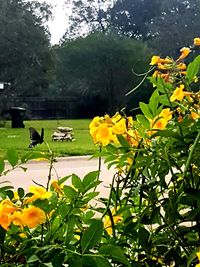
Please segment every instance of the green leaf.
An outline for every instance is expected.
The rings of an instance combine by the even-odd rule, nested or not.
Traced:
[[[191,263],[197,258],[196,253],[197,252],[199,251],[196,249],[195,250],[195,251],[189,255],[188,259],[187,260],[187,267],[191,266]]]
[[[118,150],[117,149],[114,145],[110,144],[109,144],[105,147],[108,152],[112,154],[117,154]]]
[[[101,256],[96,256],[93,254],[91,254],[91,257],[88,253],[87,256],[83,255],[83,267],[111,267],[111,266],[108,260]]]
[[[182,141],[182,140],[181,136],[177,133],[171,130],[160,130],[159,132],[159,129],[156,133],[151,136],[153,138],[157,136],[166,137],[170,137],[176,139],[180,141]]]
[[[28,259],[27,263],[36,263],[34,262],[40,261],[40,260],[37,255],[33,255]]]
[[[142,102],[140,102],[139,105],[141,110],[145,116],[146,117],[149,119],[153,119],[154,117],[152,112],[148,104],[146,104]]]
[[[71,200],[75,199],[77,196],[77,192],[70,186],[66,185],[63,187],[63,191],[65,196],[66,197]]]
[[[81,248],[83,253],[94,247],[101,239],[103,230],[103,224],[101,220],[93,219],[90,226],[85,230],[81,239]]]
[[[5,166],[4,159],[2,158],[0,158],[0,172],[1,174],[4,170]]]
[[[15,167],[17,164],[19,160],[19,157],[17,151],[13,149],[9,149],[7,152],[7,157],[8,161],[12,167]]]
[[[66,181],[71,177],[71,175],[67,175],[69,176],[66,176],[58,180],[58,185],[60,185],[64,183]]]
[[[116,155],[110,155],[109,157],[108,155],[104,161],[104,163],[106,163],[114,161],[118,158],[117,157]]]
[[[100,248],[99,252],[106,257],[110,258],[117,262],[124,264],[127,266],[131,266],[123,252],[120,247],[113,245],[104,245]]]
[[[154,91],[150,98],[149,103],[149,108],[150,108],[152,112],[154,117],[156,116],[156,111],[158,107],[159,101],[159,94],[158,90],[154,90]]]
[[[137,116],[136,114],[136,118],[139,123],[146,129],[149,129],[150,128],[150,124],[148,119],[143,115],[142,114],[138,114]]]
[[[24,197],[25,193],[24,189],[22,188],[18,188],[18,190],[17,191],[20,198],[21,199]]]
[[[88,191],[91,187],[90,188],[91,183],[93,183],[96,179],[97,181],[97,179],[99,175],[99,171],[94,171],[90,172],[84,176],[82,183],[84,188],[84,192]]]
[[[198,74],[200,66],[200,55],[198,56],[188,65],[187,70],[186,78],[189,82],[190,83],[191,83],[197,74]]]
[[[11,200],[15,197],[14,196],[13,190],[7,190],[6,193],[10,200]]]
[[[87,203],[91,200],[95,198],[95,197],[99,195],[99,192],[90,192],[88,193],[84,196],[83,201]]]
[[[139,239],[139,243],[142,247],[143,249],[148,247],[149,245],[149,239],[150,235],[148,231],[149,230],[147,230],[143,227],[141,227],[140,226],[138,235]]]
[[[168,96],[165,94],[163,94],[159,96],[159,102],[164,105],[167,106],[171,103],[170,102]]]
[[[69,213],[71,209],[71,206],[64,202],[65,203],[63,203],[59,206],[58,211],[62,218],[64,219]]]
[[[122,135],[117,135],[117,138],[122,147],[129,148],[130,146],[130,145],[126,138]]]
[[[73,174],[72,175],[72,185],[77,189],[79,190],[77,191],[83,192],[84,189],[83,188],[82,181],[81,180],[77,175]]]

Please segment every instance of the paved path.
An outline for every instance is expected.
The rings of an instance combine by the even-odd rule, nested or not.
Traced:
[[[25,167],[27,167],[27,171],[25,173],[22,169],[18,168],[13,171],[9,172],[5,177],[1,177],[1,181],[7,181],[16,188],[23,187],[26,191],[30,185],[33,184],[33,180],[45,186],[47,182],[47,179],[49,171],[49,163],[46,161],[33,161],[23,165]],[[52,180],[66,176],[73,173],[77,175],[82,179],[86,173],[93,171],[98,170],[98,159],[90,159],[89,155],[83,157],[74,157],[58,158],[56,163],[54,163],[55,169],[52,170]],[[107,167],[102,162],[102,166],[101,170],[100,179],[103,182],[97,187],[100,192],[100,196],[107,196],[109,191],[108,187],[111,183],[114,172],[114,170],[107,170]],[[7,164],[5,168],[10,168]]]

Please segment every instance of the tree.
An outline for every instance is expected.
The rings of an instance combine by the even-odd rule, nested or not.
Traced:
[[[62,46],[56,49],[57,60],[56,69],[58,88],[60,94],[65,95],[75,95],[79,97],[80,103],[84,108],[84,112],[89,112],[84,116],[90,116],[107,112],[113,113],[117,110],[127,105],[129,98],[125,98],[125,93],[129,91],[133,86],[138,84],[139,81],[137,77],[133,74],[132,69],[137,72],[141,72],[148,61],[151,54],[147,47],[142,42],[120,37],[112,34],[94,33],[85,38],[80,38],[74,41],[62,43]]]
[[[8,95],[25,95],[27,96],[40,94],[42,90],[46,89],[48,85],[50,67],[52,63],[52,59],[50,51],[50,34],[44,24],[51,14],[49,8],[46,4],[35,1],[9,0],[1,0],[0,3],[0,52],[0,81],[8,82],[11,83],[10,92],[6,91]]]
[[[72,4],[71,5],[72,10],[71,14],[69,18],[69,26],[66,32],[63,37],[64,40],[73,40],[79,37],[89,35],[89,34],[97,31],[102,32],[106,32],[109,20],[107,10],[109,7],[111,3],[111,1],[105,0],[74,0]]]
[[[150,46],[163,56],[168,55],[176,57],[178,55],[181,48],[190,44],[194,37],[199,36],[200,22],[199,18],[200,14],[200,0],[192,0],[188,1],[182,0],[172,0],[170,1],[165,1],[162,4],[162,11],[160,15],[155,18],[149,26],[149,30],[154,37],[149,43]]]
[[[157,16],[160,12],[160,0],[150,0],[152,1],[146,0],[118,0],[114,5],[109,11],[110,15],[110,27],[114,29],[118,34],[127,36],[132,38],[141,39],[145,39],[149,38],[149,31],[148,26],[151,22],[153,18]]]

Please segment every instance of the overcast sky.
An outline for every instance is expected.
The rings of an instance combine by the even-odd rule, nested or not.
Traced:
[[[54,44],[58,43],[60,39],[63,35],[64,34],[67,27],[68,22],[68,18],[67,14],[71,13],[70,12],[69,5],[68,7],[64,4],[65,2],[65,0],[41,0],[39,1],[44,1],[53,6],[53,13],[54,19],[48,23],[51,34],[51,43]],[[69,0],[68,2],[70,2]]]

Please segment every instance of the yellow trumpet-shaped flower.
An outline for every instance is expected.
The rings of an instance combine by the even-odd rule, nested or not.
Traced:
[[[120,121],[122,118],[121,114],[118,112],[116,112],[114,116],[113,115],[111,119],[114,124]]]
[[[158,56],[153,56],[151,59],[150,65],[153,65],[151,66],[155,65],[160,62],[160,57]]]
[[[5,229],[6,230],[8,230],[11,223],[11,217],[12,213],[14,213],[17,209],[17,207],[9,200],[3,200],[0,204],[0,223],[1,227]]]
[[[126,128],[126,120],[123,118],[122,118],[117,122],[116,123],[112,128],[113,133],[116,134],[122,134],[126,133],[127,129]]]
[[[196,46],[200,46],[200,38],[199,37],[195,37],[197,38],[194,38],[194,40],[193,44]]]
[[[27,208],[22,211],[21,220],[22,218],[23,224],[24,226],[28,226],[30,228],[34,228],[41,224],[45,222],[46,218],[44,211],[37,207],[33,206]]]
[[[180,64],[177,64],[177,69],[180,70],[186,70],[187,66],[186,68],[186,64],[182,63],[178,63]]]
[[[135,129],[130,129],[129,131],[128,129],[127,135],[127,139],[132,146],[134,147],[138,147],[139,143],[141,139],[141,137],[139,135],[138,131]]]
[[[110,127],[107,127],[109,126],[105,123],[102,123],[98,128],[95,136],[94,137],[95,143],[99,143],[103,145],[104,146],[108,145],[112,140],[112,131]]]
[[[32,196],[25,200],[25,202],[26,204],[34,201],[37,199],[46,199],[51,197],[52,196],[52,192],[47,192],[45,188],[37,186],[30,186],[29,188],[29,192],[33,194]]]
[[[172,114],[173,112],[169,109],[171,108],[166,108],[164,109],[160,112],[159,117],[161,117],[167,120],[168,121],[172,119]]]
[[[190,48],[186,47],[182,47],[184,48],[180,49],[181,54],[179,58],[176,60],[179,61],[185,59],[190,53],[191,52]]]
[[[17,211],[15,212],[11,215],[11,219],[13,224],[21,227],[22,229],[23,227],[22,212],[21,211]]]
[[[59,181],[55,180],[51,182],[51,186],[53,187],[55,191],[59,196],[63,195],[63,190],[62,192],[63,186],[62,184],[62,186],[58,184],[58,182]]]
[[[158,115],[153,119],[149,119],[150,123],[150,128],[152,129],[156,129],[154,130],[149,132],[151,134],[155,133],[155,130],[162,130],[165,129],[170,119],[171,121],[172,117],[172,113],[174,113],[169,109],[171,108],[166,108],[162,110],[159,115]]]
[[[172,102],[176,101],[174,100],[182,101],[185,96],[190,95],[190,94],[191,93],[187,92],[182,91],[184,90],[184,86],[182,83],[180,86],[176,88],[173,94],[171,95],[170,100]]]

